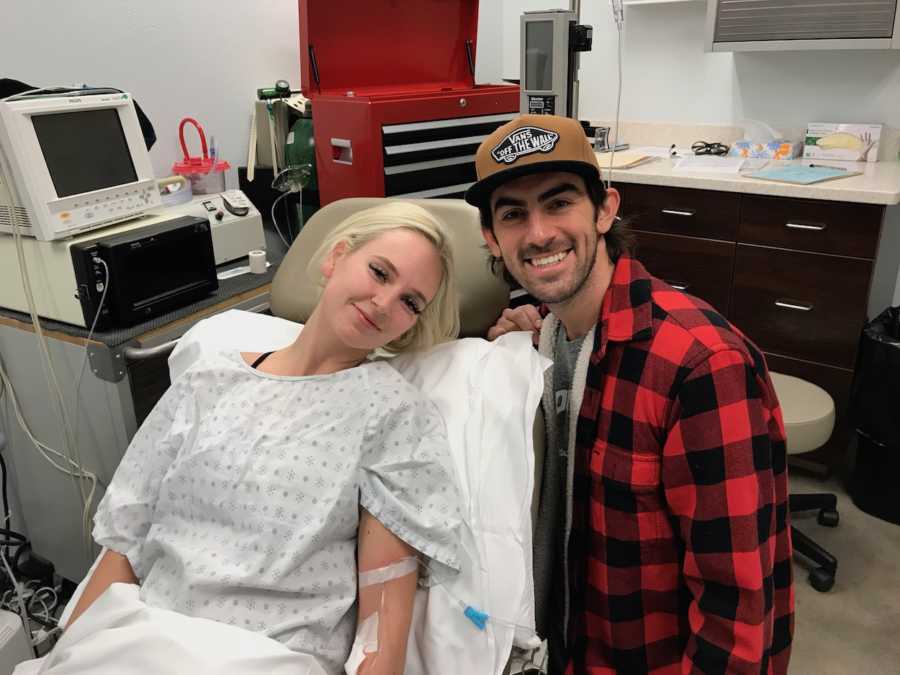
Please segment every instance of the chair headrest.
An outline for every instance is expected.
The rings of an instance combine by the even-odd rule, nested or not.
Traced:
[[[509,289],[506,283],[491,273],[488,267],[481,234],[478,210],[459,199],[411,199],[405,200],[425,208],[446,224],[453,247],[457,287],[460,304],[461,337],[483,337],[509,303]],[[271,294],[271,308],[274,315],[301,323],[306,321],[314,308],[318,298],[319,288],[307,272],[309,262],[328,232],[353,213],[382,203],[385,198],[350,198],[328,204],[313,215],[304,226],[279,267],[273,280]]]

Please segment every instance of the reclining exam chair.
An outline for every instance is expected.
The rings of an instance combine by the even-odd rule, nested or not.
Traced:
[[[482,337],[508,304],[509,290],[505,283],[489,272],[482,244],[478,211],[461,200],[411,200],[429,210],[447,224],[454,247],[456,272],[461,319],[461,337]],[[319,290],[306,273],[310,259],[318,248],[325,235],[350,214],[382,202],[384,198],[359,198],[334,202],[316,213],[300,233],[280,266],[272,284],[271,307],[274,316],[300,323],[306,321],[315,305]],[[534,495],[540,495],[540,479],[545,441],[542,416],[538,415],[534,430],[535,470],[536,476]],[[62,621],[64,625],[94,567],[92,567],[67,606]],[[533,496],[531,507],[534,515],[536,500]],[[209,319],[214,323],[221,316]],[[170,373],[173,364],[170,356]]]

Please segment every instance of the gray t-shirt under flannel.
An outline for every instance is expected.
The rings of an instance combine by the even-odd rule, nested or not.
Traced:
[[[557,437],[545,451],[540,504],[535,530],[535,555],[534,559],[536,620],[539,634],[546,637],[558,618],[554,616],[557,603],[554,575],[563,573],[560,568],[565,524],[564,520],[566,495],[567,455],[569,432],[569,397],[571,393],[574,369],[584,337],[571,341],[567,339],[564,327],[560,324],[555,345],[552,374],[555,406]]]

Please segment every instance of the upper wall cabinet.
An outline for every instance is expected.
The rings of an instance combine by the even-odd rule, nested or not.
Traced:
[[[900,17],[897,12],[897,0],[758,0],[709,0],[707,10],[706,51],[761,51],[827,49],[900,49]]]

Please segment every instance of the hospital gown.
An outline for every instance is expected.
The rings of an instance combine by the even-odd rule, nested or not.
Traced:
[[[426,556],[444,574],[457,567],[459,496],[443,423],[435,407],[385,362],[371,362],[333,374],[301,377],[269,375],[252,369],[237,352],[206,355],[172,385],[134,437],[96,513],[93,538],[100,544],[127,557],[141,583],[141,598],[149,604],[262,632],[296,650],[314,655],[329,673],[340,673],[353,641],[356,622],[356,546],[360,504],[400,538]]]

